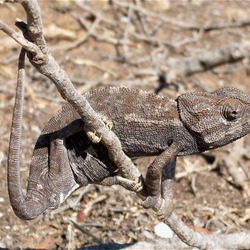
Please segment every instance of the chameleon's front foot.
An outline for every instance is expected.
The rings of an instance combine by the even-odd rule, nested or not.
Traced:
[[[142,177],[138,178],[138,180],[130,180],[125,178],[118,175],[114,175],[116,176],[111,176],[106,178],[102,181],[99,184],[107,186],[118,185],[119,185],[130,191],[136,192],[140,192],[142,190],[143,186],[143,182]]]
[[[90,140],[95,144],[99,143],[102,139],[102,136],[98,136],[95,130],[94,132],[90,130],[86,127],[84,128],[87,135]],[[112,122],[110,122],[104,115],[101,119],[102,121],[109,130],[112,130],[113,126]]]

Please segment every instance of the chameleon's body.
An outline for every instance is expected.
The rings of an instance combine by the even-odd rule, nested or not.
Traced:
[[[179,153],[183,155],[193,153],[197,153],[198,151],[193,144],[194,141],[191,136],[178,118],[177,103],[173,100],[136,89],[120,88],[102,88],[90,92],[85,95],[94,110],[110,121],[113,126],[112,131],[117,135],[121,142],[124,152],[131,157],[136,157],[154,155],[158,155],[163,151],[171,144],[173,140],[178,140],[182,142],[183,150]],[[73,122],[73,127],[79,127],[81,131],[70,136],[65,141],[65,145],[68,151],[71,166],[78,179],[82,176],[81,185],[87,185],[89,181],[99,181],[103,178],[108,176],[115,168],[112,162],[109,160],[107,150],[101,143],[95,144],[91,143],[83,129],[84,125],[77,112],[69,105],[65,105],[47,124],[43,130],[42,135],[57,131],[64,128]],[[49,139],[45,144],[49,145]],[[38,137],[38,145],[40,139]],[[173,135],[176,135],[175,139]]]
[[[128,156],[133,157],[162,154],[163,162],[161,168],[170,169],[165,179],[174,179],[175,158],[180,155],[196,154],[212,148],[220,147],[250,133],[250,97],[233,88],[224,88],[211,93],[187,93],[174,100],[139,90],[126,88],[101,88],[85,94],[94,110],[102,115],[112,123],[114,132],[120,140],[124,151]],[[117,170],[115,165],[109,160],[107,150],[101,143],[93,144],[88,138],[84,130],[84,125],[78,114],[68,103],[48,122],[38,139],[34,151],[30,167],[27,192],[24,202],[10,196],[11,202],[14,210],[19,217],[26,219],[34,218],[50,207],[57,207],[76,187],[92,183],[98,183],[110,176]],[[159,195],[159,173],[155,174],[155,169],[160,162],[154,162],[147,174],[146,180],[152,186],[155,181],[150,178],[157,179],[158,187],[151,187],[152,196]],[[150,202],[144,206],[151,206]]]

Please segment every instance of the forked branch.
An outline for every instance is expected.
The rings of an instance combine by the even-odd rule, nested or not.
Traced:
[[[84,96],[77,92],[67,74],[58,64],[50,53],[43,36],[42,27],[42,22],[40,8],[36,1],[20,0],[7,0],[4,2],[21,3],[27,14],[27,18],[28,22],[27,27],[26,39],[24,39],[16,32],[5,24],[0,19],[0,28],[14,39],[29,52],[29,58],[32,65],[42,74],[51,79],[56,86],[62,97],[74,107],[84,121],[89,130],[96,131],[98,135],[102,135],[102,142],[108,149],[110,158],[116,165],[120,171],[122,176],[138,183],[141,175],[136,168],[130,158],[123,153],[120,142],[115,136],[113,132],[107,129],[97,113],[93,110]],[[39,55],[39,60],[37,60],[37,55]]]

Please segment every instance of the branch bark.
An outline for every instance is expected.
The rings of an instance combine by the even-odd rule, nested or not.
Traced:
[[[129,250],[134,250],[149,249],[153,250],[164,249],[194,249],[193,247],[189,247],[187,246],[177,238],[173,238],[169,239],[159,239],[155,240],[138,242],[133,244],[120,244],[112,243],[105,245],[84,247],[80,249],[83,250],[100,250],[105,248],[107,250],[114,250],[118,249]],[[222,234],[216,235],[216,239],[225,242],[224,249],[249,249],[250,233],[250,231],[246,231],[248,232],[240,233]],[[215,236],[211,235],[206,235],[204,237],[211,241],[213,241]],[[216,249],[223,249],[223,248],[219,247],[215,248]]]

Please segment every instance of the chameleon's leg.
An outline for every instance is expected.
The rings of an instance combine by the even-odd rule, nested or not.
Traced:
[[[157,156],[153,162],[149,167],[147,171],[145,182],[146,189],[147,193],[147,197],[142,204],[144,208],[152,208],[157,212],[160,219],[167,218],[172,211],[173,207],[173,190],[175,166],[175,160],[178,152],[178,148],[177,148],[174,143],[162,153],[158,156]]]
[[[56,139],[51,141],[50,148],[49,169],[48,174],[48,181],[47,183],[49,192],[51,192],[51,200],[53,196],[53,198],[55,203],[59,204],[63,202],[75,189],[79,187],[79,184],[76,183],[73,172],[70,165],[69,159],[67,154],[67,150],[64,144],[64,139]]]
[[[83,128],[83,124],[81,120],[75,120],[75,121],[59,130],[54,132],[51,136],[50,139],[49,161],[49,169],[51,173],[53,173],[57,174],[62,172],[63,171],[69,171],[70,167],[66,146],[64,144],[64,140],[68,137],[82,130]],[[66,170],[64,170],[64,167],[66,167]]]
[[[64,143],[65,138],[69,137],[69,136],[82,130],[83,126],[81,120],[76,120],[67,126],[57,131],[52,135],[50,139],[49,156],[49,161],[48,180],[46,181],[46,185],[48,188],[48,190],[51,194],[51,199],[54,198],[54,203],[58,205],[64,201],[68,196],[71,193],[80,185],[76,183],[73,172],[71,168],[68,156],[67,149]]]
[[[163,167],[162,182],[161,189],[162,203],[160,207],[157,212],[160,220],[164,220],[168,218],[170,215],[173,209],[173,205],[174,189],[175,185],[174,178],[176,164],[176,160],[175,160],[168,166]]]
[[[98,136],[94,130],[94,132],[90,130],[85,126],[84,129],[88,137],[92,142],[93,143],[98,143],[102,140],[102,136]],[[105,125],[109,130],[112,130],[113,126],[112,122],[109,121],[107,117],[103,116],[102,118],[101,116],[101,119]]]

